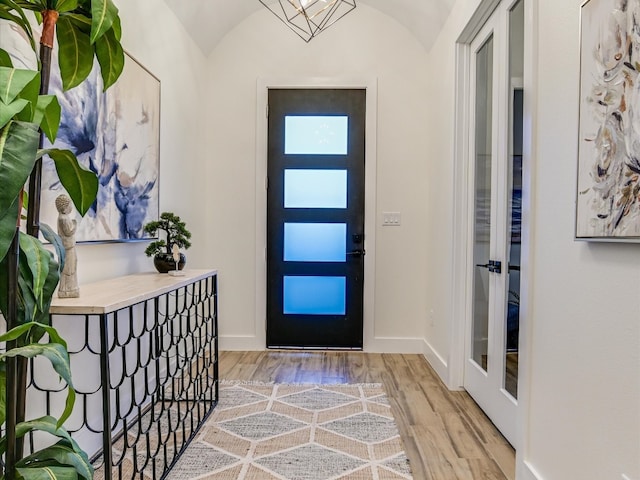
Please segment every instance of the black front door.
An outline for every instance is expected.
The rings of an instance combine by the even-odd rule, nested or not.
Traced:
[[[363,348],[364,215],[365,133],[365,89],[269,89],[267,228],[267,346],[273,348]]]

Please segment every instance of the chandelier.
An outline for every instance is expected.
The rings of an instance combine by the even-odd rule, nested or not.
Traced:
[[[278,0],[274,2],[273,0],[258,0],[292,30],[306,42],[308,42],[352,10],[356,8],[356,0]]]

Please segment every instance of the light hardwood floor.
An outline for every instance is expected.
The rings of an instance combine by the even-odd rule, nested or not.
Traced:
[[[496,429],[467,393],[449,391],[421,355],[375,354],[352,352],[265,351],[261,352],[220,352],[220,379],[288,383],[382,383],[389,398],[412,468],[414,480],[512,480],[515,476],[515,454],[513,449]]]

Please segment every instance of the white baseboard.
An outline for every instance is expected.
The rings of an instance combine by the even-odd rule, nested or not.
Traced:
[[[364,352],[369,353],[385,353],[408,354],[417,354],[422,353],[422,339],[418,338],[404,338],[382,337],[377,337],[370,341],[365,341]]]
[[[256,336],[221,336],[219,338],[219,350],[226,351],[262,351],[266,349],[264,342],[264,340]]]
[[[364,351],[370,353],[388,353],[411,354],[418,354],[423,353],[423,339],[417,338],[389,338],[379,337],[365,344]],[[225,351],[261,351],[266,349],[264,340],[256,336],[221,336],[219,340],[219,349]]]
[[[447,361],[425,340],[423,340],[422,345],[422,352],[427,361],[436,372],[445,385],[449,384],[448,383],[449,371]]]
[[[543,480],[543,478],[535,469],[529,462],[525,461],[517,465],[516,480]]]

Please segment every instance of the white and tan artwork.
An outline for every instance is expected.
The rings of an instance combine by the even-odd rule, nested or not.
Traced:
[[[589,0],[582,6],[581,23],[580,115],[576,227],[576,239],[640,241],[640,0]]]

